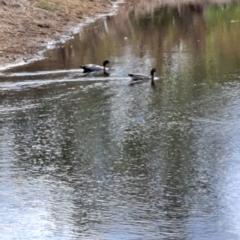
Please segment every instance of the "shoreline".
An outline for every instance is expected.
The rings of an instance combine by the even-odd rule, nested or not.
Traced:
[[[22,26],[19,22],[13,22],[13,17],[9,24],[13,24],[17,29],[16,31],[14,27],[15,35],[11,32],[5,32],[9,35],[4,35],[4,23],[0,28],[0,71],[4,72],[5,71],[18,66],[26,65],[45,58],[44,54],[47,50],[55,48],[58,43],[64,43],[73,37],[73,35],[81,31],[83,27],[101,18],[117,14],[118,9],[120,4],[126,3],[126,6],[130,4],[133,6],[140,3],[138,0],[132,0],[128,1],[122,0],[112,0],[107,2],[104,0],[94,0],[94,2],[89,4],[96,5],[94,9],[85,9],[86,11],[80,17],[76,17],[57,13],[37,8],[34,6],[28,6],[33,13],[30,17],[31,22],[23,22]],[[173,0],[152,0],[158,3],[159,6],[165,6],[167,5],[171,7],[187,4],[200,5],[230,3],[234,0],[209,0],[205,1],[201,0],[183,0],[179,1]],[[141,2],[143,10],[148,6],[148,2],[142,1]],[[9,0],[11,3],[16,2],[16,0]],[[30,3],[26,0],[27,5]],[[26,32],[23,31],[25,26]],[[22,11],[20,14],[20,21],[21,17]],[[0,8],[0,15],[2,10]]]
[[[4,72],[5,71],[15,67],[20,66],[26,65],[36,61],[44,59],[45,57],[44,55],[47,50],[55,48],[58,43],[64,43],[73,37],[73,35],[81,31],[82,28],[98,19],[108,16],[116,15],[119,4],[124,3],[124,0],[114,0],[108,3],[108,8],[104,8],[104,11],[99,12],[94,14],[90,10],[85,16],[80,19],[72,19],[64,26],[60,29],[56,29],[62,33],[60,33],[53,27],[48,34],[49,36],[53,31],[54,33],[52,37],[46,36],[46,38],[42,38],[37,35],[34,37],[36,41],[40,40],[42,42],[41,46],[37,45],[37,42],[33,43],[32,40],[30,46],[27,41],[19,41],[14,47],[13,50],[4,57],[2,57],[2,52],[0,49],[0,71]],[[17,50],[14,53],[14,48],[18,49],[22,42],[25,48],[30,48],[30,50],[20,54],[16,54]],[[29,39],[27,33],[23,38]]]

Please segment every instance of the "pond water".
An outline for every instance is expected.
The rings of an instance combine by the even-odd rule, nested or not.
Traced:
[[[240,91],[240,6],[236,3],[213,5],[159,5],[157,1],[132,1],[121,5],[116,16],[108,16],[86,26],[68,42],[46,52],[46,59],[24,66],[19,66],[0,76],[1,80],[0,87],[0,226],[2,239],[95,239],[113,240],[138,239],[218,239],[240,239]],[[86,63],[101,64],[104,59],[110,59],[110,77],[81,76],[79,65]],[[148,82],[131,86],[127,74],[132,71],[148,74],[152,67],[156,67],[158,80],[154,89]]]

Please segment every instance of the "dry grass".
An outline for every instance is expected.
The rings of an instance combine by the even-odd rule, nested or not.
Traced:
[[[80,18],[87,13],[92,11],[96,12],[103,11],[105,6],[111,1],[102,1],[84,0],[78,1],[80,0],[64,0],[66,1],[60,0],[34,0],[35,2],[35,6],[42,9],[55,12],[61,14],[66,14],[73,17],[77,17]]]
[[[81,21],[79,19],[91,14],[93,15],[100,12],[106,12],[111,5],[109,0],[0,0],[0,64],[8,62],[13,62],[20,57],[30,56],[35,53],[44,48],[43,43],[50,39],[58,40],[62,34],[68,34],[71,27],[68,27],[75,25]]]

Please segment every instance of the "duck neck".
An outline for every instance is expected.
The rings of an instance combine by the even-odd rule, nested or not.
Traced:
[[[151,85],[154,86],[155,85],[154,80],[154,73],[152,73],[151,78]]]

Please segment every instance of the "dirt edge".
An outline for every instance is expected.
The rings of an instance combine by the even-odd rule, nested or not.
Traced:
[[[43,58],[46,50],[59,42],[65,42],[74,33],[81,30],[79,29],[90,22],[107,15],[115,14],[118,4],[124,1],[111,0],[111,1],[100,0],[88,1],[87,9],[81,6],[81,13],[77,12],[79,16],[57,12],[53,12],[37,7],[33,4],[31,4],[31,0],[25,0],[24,4],[15,6],[17,1],[11,0],[7,3],[0,0],[0,7],[3,6],[0,10],[0,15],[3,23],[0,27],[0,71],[2,71],[17,66],[24,65]]]

